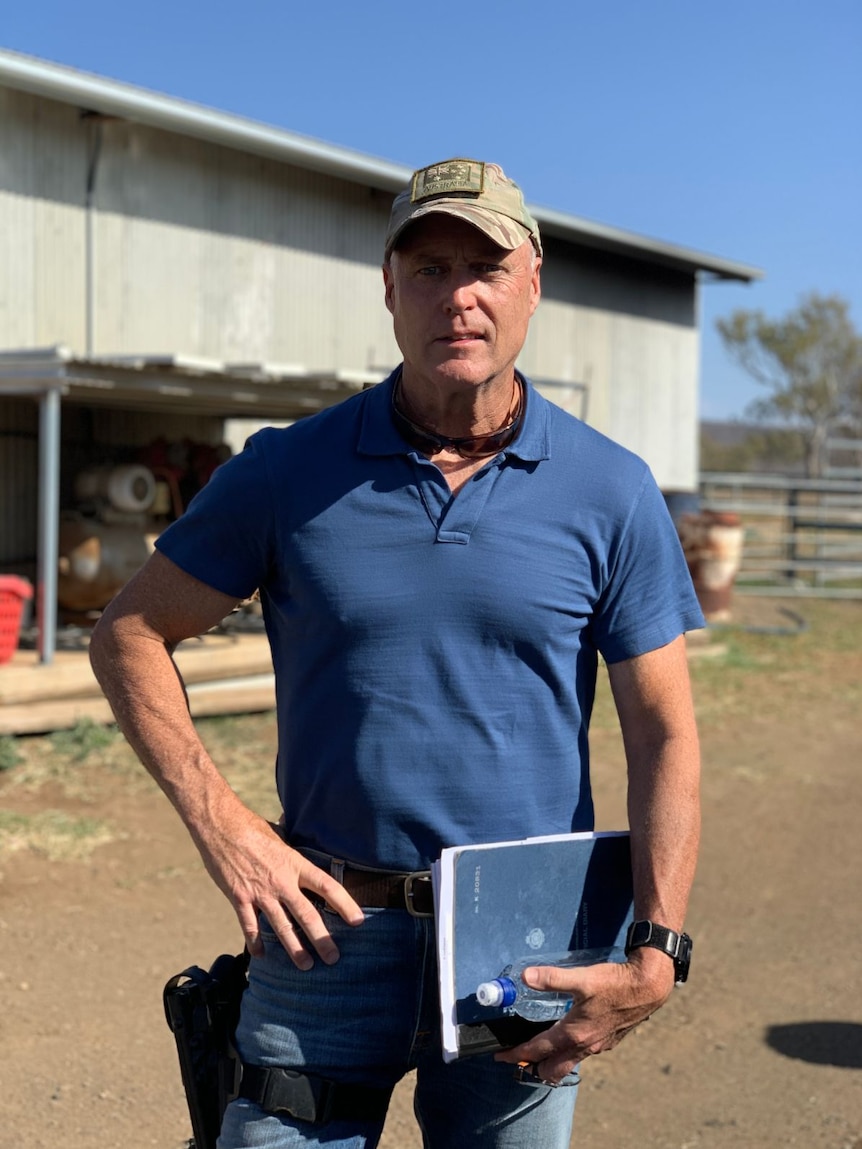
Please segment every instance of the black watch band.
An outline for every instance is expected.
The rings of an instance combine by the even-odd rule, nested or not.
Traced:
[[[626,940],[625,949],[626,956],[634,949],[645,946],[657,949],[667,954],[674,962],[676,984],[681,985],[688,979],[693,943],[689,934],[677,932],[648,920],[633,921],[629,927]]]

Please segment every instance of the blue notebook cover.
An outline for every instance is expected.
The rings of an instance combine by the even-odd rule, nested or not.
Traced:
[[[621,961],[626,932],[632,917],[632,883],[629,836],[627,832],[571,834],[444,850],[434,870],[444,1060],[517,1044],[542,1027],[513,1016],[511,1011],[480,1006],[474,994],[479,984],[497,976],[507,965],[529,957],[618,946]]]

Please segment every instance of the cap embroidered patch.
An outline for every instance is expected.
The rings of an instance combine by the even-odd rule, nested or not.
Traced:
[[[385,241],[385,259],[396,248],[399,238],[410,224],[430,214],[450,215],[481,231],[498,245],[512,251],[529,238],[536,252],[541,255],[542,249],[538,226],[525,204],[519,186],[507,177],[499,165],[457,156],[415,171],[408,185],[393,200]]]
[[[484,189],[485,165],[482,161],[456,159],[431,166],[414,172],[411,195],[411,202],[416,203],[432,197],[457,193],[480,195]]]

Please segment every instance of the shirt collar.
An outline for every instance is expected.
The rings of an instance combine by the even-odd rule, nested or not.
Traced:
[[[392,422],[390,411],[393,391],[401,371],[400,365],[386,379],[366,393],[357,447],[360,454],[375,456],[404,455],[417,454],[416,450],[404,441]],[[525,376],[517,372],[524,385],[525,409],[517,436],[501,453],[514,456],[524,461],[539,461],[550,457],[550,425],[548,403],[536,390]]]

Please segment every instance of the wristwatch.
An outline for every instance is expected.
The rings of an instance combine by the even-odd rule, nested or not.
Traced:
[[[682,984],[688,979],[693,943],[691,937],[685,933],[678,933],[668,928],[648,920],[640,920],[632,923],[629,927],[626,940],[625,949],[626,956],[634,949],[645,946],[658,949],[673,959],[677,986]]]

